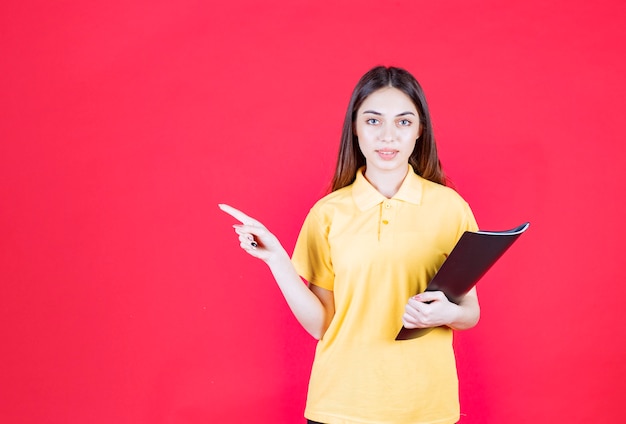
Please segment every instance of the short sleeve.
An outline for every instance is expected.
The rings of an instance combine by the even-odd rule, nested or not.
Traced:
[[[473,213],[469,205],[465,200],[461,199],[462,204],[460,209],[458,209],[459,213],[458,218],[458,227],[456,236],[457,242],[465,231],[475,232],[479,230],[479,228]]]
[[[307,216],[304,222],[296,243],[292,257],[292,262],[299,275],[310,283],[329,290],[333,290],[334,282],[334,274],[331,261],[330,252],[330,247],[328,241],[329,224],[319,217],[315,210],[311,210]]]
[[[479,228],[474,215],[468,203],[464,202],[465,209],[464,213],[464,217],[465,231],[471,231],[473,232],[478,231]]]

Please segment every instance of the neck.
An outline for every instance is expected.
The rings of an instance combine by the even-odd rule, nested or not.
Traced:
[[[388,198],[392,198],[399,190],[408,172],[408,165],[407,168],[397,170],[383,171],[367,168],[364,173],[364,176],[373,187],[383,195]]]

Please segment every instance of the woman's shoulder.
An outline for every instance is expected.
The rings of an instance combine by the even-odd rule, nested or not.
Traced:
[[[432,181],[428,180],[422,178],[425,196],[434,198],[439,201],[445,201],[450,202],[453,204],[463,204],[467,203],[458,191],[452,187],[443,185]]]
[[[423,187],[423,191],[421,205],[442,216],[457,217],[464,217],[473,215],[469,204],[461,194],[456,189],[449,186],[445,186],[431,181],[424,180]]]
[[[456,189],[429,181],[423,185],[424,186],[421,206],[432,214],[449,223],[458,222],[461,230],[475,230],[476,226],[475,219],[471,208],[469,204]]]

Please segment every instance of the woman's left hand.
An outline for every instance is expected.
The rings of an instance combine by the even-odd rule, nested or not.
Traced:
[[[439,291],[431,291],[422,293],[410,298],[405,308],[405,312],[402,319],[405,328],[411,329],[414,328],[427,328],[448,325],[457,321],[462,312],[460,306],[449,301],[443,292]]]

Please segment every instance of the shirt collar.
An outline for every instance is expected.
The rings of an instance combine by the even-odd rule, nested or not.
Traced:
[[[364,167],[361,167],[357,172],[355,181],[352,187],[352,195],[357,206],[361,210],[366,210],[375,206],[387,199],[370,184],[363,175]],[[419,205],[421,201],[423,189],[423,179],[415,173],[411,165],[408,165],[408,172],[398,192],[391,198]]]

